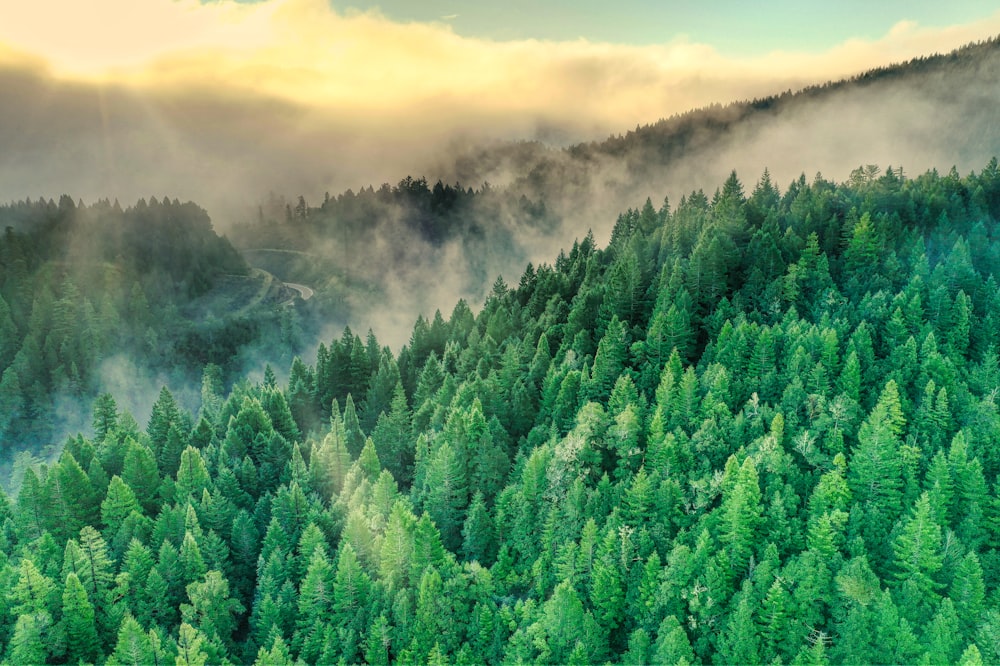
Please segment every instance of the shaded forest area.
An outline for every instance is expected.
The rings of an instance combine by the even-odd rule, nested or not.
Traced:
[[[929,172],[910,179],[897,169],[859,168],[846,183],[800,177],[781,193],[765,172],[748,195],[735,173],[711,196],[696,190],[672,206],[646,203],[619,216],[607,248],[587,236],[550,263],[527,267],[516,287],[497,280],[478,314],[460,300],[449,317],[420,318],[398,353],[348,330],[319,349],[315,365],[293,360],[288,383],[239,381],[227,390],[218,366],[205,368],[198,412],[188,412],[164,389],[144,430],[106,394],[94,404],[92,437],[73,437],[56,463],[25,468],[18,494],[0,503],[0,581],[9,591],[0,610],[0,640],[9,663],[328,663],[883,663],[1000,663],[1000,449],[1000,359],[1000,170],[995,159],[977,174]]]
[[[221,276],[249,277],[249,267],[227,240],[216,235],[206,212],[194,204],[152,199],[123,210],[116,202],[101,201],[87,207],[64,195],[59,201],[28,200],[0,207],[0,225],[6,229],[0,241],[0,367],[4,368],[0,385],[0,439],[3,443],[2,461],[21,449],[51,456],[66,426],[80,429],[79,404],[90,404],[105,383],[103,375],[117,371],[111,365],[129,359],[127,374],[149,372],[195,384],[208,361],[230,367],[243,347],[259,341],[271,329],[281,328],[274,315],[232,316],[226,312],[190,312],[190,306],[216,286]]]

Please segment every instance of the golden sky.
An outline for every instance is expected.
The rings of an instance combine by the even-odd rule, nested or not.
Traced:
[[[448,14],[437,20],[403,20],[372,10],[336,9],[325,0],[265,0],[258,2],[171,0],[0,0],[0,87],[6,97],[0,107],[0,201],[33,196],[118,197],[125,202],[152,195],[196,200],[214,213],[234,201],[254,203],[271,191],[290,197],[305,194],[312,202],[327,192],[397,181],[408,173],[436,179],[432,166],[446,161],[456,146],[497,139],[542,139],[558,143],[597,140],[701,106],[763,96],[856,74],[871,68],[961,46],[1000,33],[1000,12],[954,25],[924,24],[901,18],[877,36],[845,36],[833,45],[803,49],[791,43],[734,54],[730,45],[678,31],[665,33],[664,43],[621,43],[592,38],[502,38],[473,32],[461,33]],[[848,155],[850,165],[863,159]]]
[[[850,38],[820,53],[773,51],[745,58],[725,57],[714,45],[676,38],[661,45],[643,46],[585,41],[496,40],[461,36],[446,22],[397,22],[375,11],[337,11],[324,0],[268,0],[249,5],[227,0],[205,4],[194,0],[38,0],[0,1],[0,42],[11,52],[35,58],[58,78],[124,84],[144,89],[232,88],[352,115],[363,127],[410,114],[435,116],[450,109],[480,117],[500,116],[554,122],[564,119],[577,128],[623,129],[705,104],[762,95],[778,90],[838,78],[879,65],[941,51],[1000,32],[1000,13],[968,24],[928,28],[903,19],[878,39]]]

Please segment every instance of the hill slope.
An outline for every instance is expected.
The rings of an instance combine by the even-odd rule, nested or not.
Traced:
[[[618,214],[648,197],[657,209],[667,195],[673,202],[699,188],[711,193],[733,168],[748,182],[767,171],[773,183],[782,185],[817,171],[842,181],[867,164],[903,166],[912,173],[955,165],[962,171],[978,168],[1000,152],[1000,123],[995,112],[1000,100],[1000,40],[991,41],[863,74],[853,79],[768,98],[696,110],[604,141],[558,149],[538,143],[499,144],[446,156],[421,177],[326,197],[322,203],[273,199],[263,205],[259,216],[234,231],[235,241],[243,247],[305,249],[325,256],[331,265],[327,273],[344,274],[338,298],[352,304],[351,321],[374,326],[396,345],[405,342],[406,326],[415,316],[446,308],[458,297],[481,301],[496,275],[515,276],[527,261],[546,261],[568,238],[581,237],[591,228],[599,242],[606,241]],[[380,298],[351,298],[352,281],[374,288]],[[397,317],[391,320],[368,305],[386,302]]]
[[[65,195],[58,201],[23,201],[0,207],[0,225],[7,229],[0,241],[0,331],[3,413],[0,419],[0,461],[7,463],[17,451],[56,453],[63,437],[88,423],[87,408],[80,412],[80,402],[88,404],[100,391],[129,388],[128,404],[135,409],[149,409],[156,393],[143,405],[144,382],[149,376],[176,386],[196,382],[206,362],[233,369],[238,365],[240,352],[279,325],[273,306],[277,299],[249,298],[266,286],[264,278],[254,275],[230,243],[215,233],[206,212],[194,204],[152,199],[124,209],[107,201],[80,207]]]
[[[261,383],[239,382],[227,395],[215,369],[206,372],[198,415],[187,412],[164,390],[144,432],[105,395],[94,408],[95,436],[72,439],[56,464],[27,469],[17,498],[4,506],[0,578],[10,582],[9,613],[0,614],[0,633],[12,663],[89,660],[287,662],[630,663],[992,663],[1000,660],[995,637],[1000,607],[1000,512],[993,481],[1000,472],[999,346],[1000,342],[1000,172],[994,159],[976,176],[863,172],[852,183],[798,179],[783,193],[765,179],[748,196],[734,174],[711,200],[696,193],[672,209],[648,206],[620,217],[606,249],[587,237],[551,263],[528,268],[514,289],[498,281],[477,316],[461,301],[448,319],[419,320],[399,354],[349,332],[319,349],[315,367],[294,360],[285,389],[268,372]]]

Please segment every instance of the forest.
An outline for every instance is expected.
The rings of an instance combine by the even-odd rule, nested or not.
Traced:
[[[748,188],[734,172],[711,195],[695,190],[675,203],[647,201],[619,215],[606,248],[587,235],[548,263],[527,266],[515,286],[498,278],[482,304],[458,301],[449,315],[417,318],[408,343],[395,350],[349,328],[318,347],[314,363],[292,359],[284,383],[269,366],[261,379],[228,381],[219,363],[203,365],[199,405],[189,410],[163,388],[144,427],[107,392],[93,402],[91,431],[68,438],[57,460],[19,467],[17,491],[0,499],[0,637],[5,663],[205,664],[570,663],[978,664],[1000,662],[1000,449],[1000,287],[1000,168],[995,158],[977,172],[907,175],[897,167],[862,166],[844,182],[801,176],[782,191],[766,171]],[[32,272],[41,259],[13,223],[1,249]],[[6,327],[25,303],[5,284]],[[46,364],[64,368],[79,343],[65,343]],[[163,283],[166,292],[203,289],[174,275]],[[68,286],[52,296],[55,322],[67,306]]]
[[[23,451],[47,457],[58,453],[67,428],[82,429],[89,421],[89,408],[79,409],[96,398],[108,375],[158,373],[176,383],[198,383],[205,363],[216,363],[231,373],[240,367],[240,351],[268,343],[273,350],[291,349],[294,337],[291,310],[275,311],[268,303],[240,309],[235,298],[209,298],[218,292],[232,292],[243,283],[253,285],[255,277],[244,259],[225,238],[217,236],[205,211],[194,204],[154,198],[124,209],[118,203],[105,200],[86,206],[65,195],[58,200],[25,200],[0,207],[0,268],[0,428],[0,468],[7,470],[14,455]]]
[[[995,110],[1000,101],[1000,88],[982,83],[1000,79],[1000,39],[992,38],[951,51],[868,71],[851,78],[768,96],[690,110],[606,139],[561,146],[539,141],[470,142],[454,148],[442,146],[434,164],[415,171],[428,177],[411,176],[332,193],[303,186],[292,198],[253,192],[247,212],[226,229],[229,237],[252,263],[285,279],[317,288],[313,305],[325,318],[364,332],[370,327],[397,350],[417,316],[448,309],[462,297],[472,305],[484,301],[495,276],[518,276],[528,262],[549,263],[567,243],[593,229],[599,242],[605,243],[617,214],[650,198],[658,205],[667,194],[673,201],[698,188],[711,191],[734,170],[752,177],[769,168],[773,178],[786,184],[803,172],[834,174],[843,180],[859,162],[904,165],[916,174],[931,167],[977,170],[1000,152]],[[261,248],[293,251],[260,256]]]

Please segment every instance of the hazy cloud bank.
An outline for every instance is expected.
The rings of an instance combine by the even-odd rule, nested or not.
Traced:
[[[1000,13],[980,23],[928,30],[904,21],[877,41],[851,40],[823,54],[775,53],[745,60],[725,58],[708,45],[676,41],[656,46],[634,46],[588,42],[494,41],[458,36],[447,23],[396,23],[376,13],[339,12],[322,0],[270,0],[253,4],[183,0],[96,0],[90,3],[0,1],[0,86],[9,93],[0,116],[0,200],[70,192],[85,199],[168,195],[202,202],[218,220],[230,217],[271,191],[317,199],[325,192],[397,180],[407,173],[421,174],[454,142],[535,138],[568,142],[600,137],[709,103],[756,97],[848,75],[878,65],[950,48],[1000,31]]]
[[[395,225],[372,244],[365,259],[388,297],[353,325],[358,331],[373,323],[380,338],[395,345],[405,342],[416,314],[450,310],[460,296],[475,306],[499,272],[515,283],[526,261],[548,261],[591,227],[603,243],[618,213],[651,197],[655,204],[697,188],[714,189],[735,167],[749,190],[766,166],[782,189],[801,172],[841,179],[862,163],[903,165],[910,174],[932,167],[980,168],[999,148],[1000,132],[991,112],[1000,100],[996,57],[983,69],[847,89],[756,115],[721,129],[696,132],[675,159],[655,160],[634,151],[592,151],[584,163],[559,148],[581,140],[600,139],[698,106],[766,96],[935,52],[1000,33],[1000,13],[977,23],[932,30],[904,21],[878,40],[852,40],[818,54],[776,52],[748,59],[725,58],[709,45],[675,41],[652,47],[587,42],[495,41],[462,37],[446,24],[396,23],[378,14],[336,11],[323,0],[268,0],[253,4],[183,0],[97,0],[86,3],[0,1],[0,89],[7,93],[0,109],[0,200],[70,193],[89,202],[106,196],[127,203],[150,196],[191,199],[206,207],[221,230],[249,217],[270,192],[318,204],[324,193],[396,181],[408,174],[478,187],[484,180],[534,191],[562,224],[549,234],[505,220],[509,244],[481,244],[492,252],[473,269],[460,241],[434,247]],[[495,148],[497,141],[539,139],[556,147]]]

